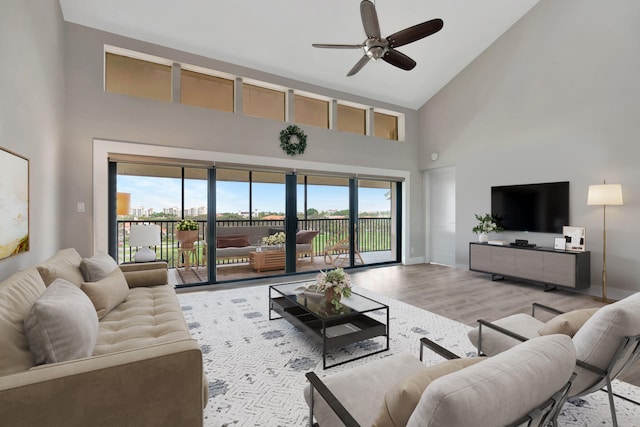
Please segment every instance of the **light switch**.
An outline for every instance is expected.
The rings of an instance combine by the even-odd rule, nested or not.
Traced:
[[[77,212],[80,213],[84,213],[85,211],[85,203],[83,202],[77,202]]]

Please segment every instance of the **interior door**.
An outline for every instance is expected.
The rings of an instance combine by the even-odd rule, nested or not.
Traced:
[[[456,229],[455,210],[455,167],[447,167],[429,171],[427,176],[429,197],[428,198],[428,205],[430,237],[428,243],[430,248],[431,258],[431,262],[441,264],[455,266],[455,233]]]

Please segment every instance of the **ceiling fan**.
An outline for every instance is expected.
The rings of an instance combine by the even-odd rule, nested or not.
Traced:
[[[363,49],[364,55],[346,75],[352,76],[361,70],[371,59],[376,60],[381,59],[388,63],[404,70],[411,70],[416,66],[416,62],[406,55],[396,50],[396,48],[416,41],[440,31],[443,27],[443,21],[439,19],[433,19],[397,32],[385,38],[381,37],[379,22],[375,6],[370,0],[362,0],[360,6],[361,18],[367,39],[361,44],[312,44],[313,47],[320,48],[347,49]]]

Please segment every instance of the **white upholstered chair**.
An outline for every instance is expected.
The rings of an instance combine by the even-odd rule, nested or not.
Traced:
[[[429,367],[409,354],[394,355],[327,376],[321,380],[312,372],[307,374],[310,383],[305,390],[305,397],[310,408],[310,426],[316,420],[319,427],[348,426],[386,426],[475,427],[536,426],[554,422],[568,390],[575,366],[575,349],[570,338],[564,335],[551,335],[530,340],[494,357],[486,358],[454,359]]]
[[[624,299],[596,310],[577,310],[573,312],[565,313],[540,304],[534,304],[531,316],[524,314],[516,314],[491,322],[479,320],[479,326],[469,332],[469,338],[478,349],[478,353],[490,356],[497,355],[526,340],[547,333],[565,333],[572,337],[577,353],[576,377],[569,392],[570,397],[581,396],[591,393],[606,386],[608,394],[613,426],[617,424],[611,381],[625,369],[640,359],[640,292]],[[553,312],[559,315],[545,323],[535,318],[535,308]]]

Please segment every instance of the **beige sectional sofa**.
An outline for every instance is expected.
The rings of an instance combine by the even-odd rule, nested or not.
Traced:
[[[19,272],[0,283],[0,424],[28,426],[200,426],[203,422],[203,408],[207,401],[207,382],[203,375],[202,353],[197,342],[191,338],[175,292],[167,283],[167,267],[165,262],[124,265],[98,281],[86,281],[88,259],[83,260],[74,249],[64,249],[42,264]],[[60,313],[69,318],[88,316],[85,320],[51,330],[55,316]],[[68,356],[67,348],[70,342],[75,351],[85,352],[83,357]],[[38,343],[41,333],[43,328],[47,339],[44,345]],[[65,292],[70,292],[74,297],[55,298]],[[87,332],[86,336],[75,332],[75,327]],[[60,300],[51,308],[46,304]],[[85,294],[90,302],[88,311]],[[50,309],[56,314],[44,314]],[[43,347],[46,355],[39,354]]]

